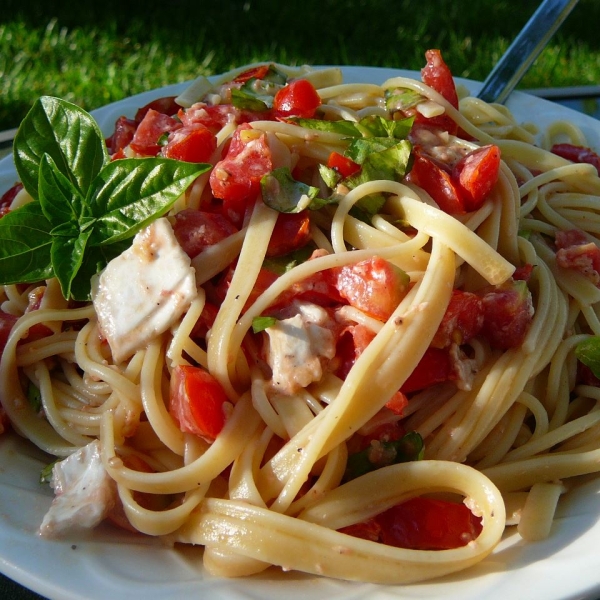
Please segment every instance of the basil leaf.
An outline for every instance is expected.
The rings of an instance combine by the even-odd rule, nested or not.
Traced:
[[[77,236],[53,236],[51,252],[51,260],[54,273],[60,284],[64,298],[71,298],[71,293],[72,283],[82,264],[87,242],[93,230],[88,229],[87,231],[82,233]]]
[[[381,179],[395,181],[400,181],[408,171],[411,158],[411,153],[412,145],[406,139],[399,142],[393,140],[395,143],[389,147],[369,152],[367,151],[368,147],[376,148],[380,144],[368,144],[364,147],[360,149],[360,155],[356,157],[361,160],[362,169],[357,174],[352,176],[346,180],[346,184],[352,188],[366,182]],[[357,140],[357,145],[364,146],[363,142],[368,140]]]
[[[266,96],[260,96],[256,94],[250,93],[242,88],[238,89],[231,89],[231,102],[233,106],[239,109],[257,112],[266,112],[272,105],[273,97],[271,96],[269,101]]]
[[[14,146],[14,162],[20,178],[25,188],[34,199],[38,199],[38,180],[40,163],[44,154],[48,154],[54,161],[59,171],[70,180],[74,187],[84,196],[87,192],[90,184],[108,160],[108,156],[103,135],[94,119],[87,112],[73,104],[57,98],[45,96],[37,100],[22,122],[15,137]]]
[[[82,210],[83,198],[68,178],[58,170],[54,161],[48,154],[44,154],[41,159],[39,169],[39,179],[38,188],[40,205],[44,214],[54,228],[64,231],[66,226],[76,227]],[[58,234],[53,230],[52,235],[65,235],[64,233]]]
[[[411,108],[424,101],[425,97],[415,91],[407,89],[398,88],[396,89],[386,89],[384,98],[385,96],[386,109],[391,111],[404,110]]]
[[[302,127],[315,130],[326,132],[336,133],[344,135],[348,137],[358,137],[362,135],[357,128],[356,122],[345,120],[330,121],[315,119],[293,118],[287,119]]]
[[[131,237],[151,222],[166,213],[196,177],[210,169],[212,165],[197,163],[187,163],[164,158],[146,158],[142,159],[123,159],[108,163],[92,184],[93,193],[87,200],[92,216],[96,218],[94,225],[94,234],[89,243],[94,246],[111,244]]]
[[[2,242],[0,246],[0,284],[30,283],[46,279],[53,276],[50,255],[52,238],[50,234],[51,224],[43,213],[39,203],[31,202],[8,213],[0,219],[0,238]]]
[[[268,270],[273,272],[278,275],[282,275],[301,263],[305,262],[309,259],[316,247],[314,244],[307,244],[307,245],[299,249],[284,255],[266,258],[263,262],[263,267]]]
[[[286,166],[276,169],[262,177],[261,182],[261,187],[263,202],[268,206],[279,212],[288,213],[297,213],[307,209],[317,209],[329,203],[329,201],[318,197],[319,189],[313,186],[308,185],[298,181],[293,178],[290,171]]]
[[[277,318],[269,316],[259,316],[252,319],[252,329],[254,333],[259,333],[272,326],[277,323]]]
[[[28,402],[34,411],[38,414],[42,409],[43,405],[42,404],[41,392],[30,380],[27,386],[26,395]]]
[[[600,336],[593,336],[581,342],[576,346],[575,353],[577,359],[585,365],[590,368],[595,377],[600,378]]]
[[[370,115],[360,120],[359,124],[362,129],[368,132],[374,137],[387,137],[397,139],[406,139],[412,127],[414,118],[410,117],[402,120],[394,120],[386,119],[378,115]]]
[[[93,277],[98,273],[103,270],[110,261],[118,256],[131,245],[131,239],[120,242],[114,243],[107,246],[102,246],[90,247],[89,242],[86,248],[83,258],[78,270],[75,274],[71,281],[71,295],[73,299],[81,301],[87,301],[91,299],[91,282]]]

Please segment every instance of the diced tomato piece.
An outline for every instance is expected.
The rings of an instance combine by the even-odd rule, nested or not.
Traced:
[[[270,69],[270,64],[253,67],[241,73],[233,79],[233,82],[238,83],[244,83],[251,79],[263,79],[268,73]]]
[[[531,277],[533,270],[533,265],[528,263],[522,266],[516,268],[512,276],[514,280],[522,280],[528,282]]]
[[[256,300],[272,283],[278,279],[278,275],[274,272],[264,268],[261,268],[257,277],[255,283],[247,301],[241,312],[245,312]],[[215,290],[218,300],[222,301],[225,297],[228,290],[234,273],[235,268],[232,264],[227,271],[223,274],[218,283]]]
[[[284,119],[289,117],[312,118],[321,103],[320,96],[314,87],[308,80],[302,79],[292,81],[279,90],[274,97],[273,106],[273,113],[276,118]]]
[[[460,214],[465,212],[465,208],[462,199],[460,190],[450,173],[445,167],[425,154],[416,146],[413,151],[414,161],[410,174],[410,181],[422,188],[428,193],[439,206],[441,210],[449,214]]]
[[[364,325],[358,324],[346,327],[342,332],[338,339],[336,350],[336,359],[340,364],[335,372],[338,377],[345,379],[348,373],[358,358],[375,336],[375,332]]]
[[[273,169],[271,154],[265,135],[254,130],[248,124],[242,124],[236,130],[233,136],[226,157],[216,164],[210,176],[210,186],[215,197],[223,200],[223,208],[226,215],[236,224],[240,224],[247,206],[257,198],[260,191],[260,179]]]
[[[138,125],[137,122],[124,116],[122,116],[117,119],[113,133],[106,141],[106,143],[109,154],[114,155],[131,143]]]
[[[556,254],[556,262],[560,267],[577,271],[593,283],[596,287],[600,287],[600,248],[586,237],[583,231],[575,229],[564,231],[557,231],[555,235],[555,240],[557,249]]]
[[[370,519],[364,522],[354,524],[343,528],[339,530],[342,533],[358,538],[374,542],[381,542],[381,527],[376,519]]]
[[[479,292],[482,298],[484,313],[484,322],[481,332],[493,347],[503,349],[519,347],[523,342],[533,319],[534,311],[531,294],[525,281],[515,281],[511,279],[502,284]]]
[[[391,546],[420,550],[440,550],[458,548],[466,545],[477,538],[482,529],[481,519],[475,516],[468,507],[462,504],[442,500],[420,497],[416,497],[395,506],[376,517],[377,522],[381,525],[381,542]]]
[[[174,215],[173,229],[179,244],[190,258],[197,256],[202,250],[219,242],[237,232],[238,230],[224,215],[192,209],[185,209]]]
[[[188,162],[199,163],[207,163],[210,159],[217,146],[217,141],[215,135],[207,128],[201,124],[194,125],[180,128],[172,132],[169,136],[168,142],[162,149],[161,154],[165,157]]]
[[[360,171],[361,167],[359,164],[337,152],[333,151],[330,155],[326,166],[336,171],[344,178],[349,177]]]
[[[258,120],[264,120],[266,117],[265,112],[255,112],[244,109],[240,109],[229,104],[213,105],[207,105],[203,103],[197,103],[185,110],[180,109],[178,116],[184,126],[193,125],[199,123],[205,126],[214,133],[216,133],[229,123],[234,123],[238,125]]]
[[[142,120],[139,124],[131,142],[130,147],[139,154],[146,156],[156,156],[161,148],[159,141],[164,134],[172,132],[181,127],[181,123],[175,119],[167,115],[160,113],[153,109],[149,109]]]
[[[561,143],[552,145],[551,152],[566,159],[576,163],[586,163],[595,166],[600,175],[600,156],[589,148],[566,143]]]
[[[0,217],[9,212],[11,204],[17,195],[23,188],[23,183],[18,182],[6,191],[0,198]]]
[[[9,337],[11,331],[19,317],[0,311],[0,357],[3,352]]]
[[[387,320],[407,292],[409,280],[406,274],[386,260],[377,256],[351,265],[347,265],[335,271],[337,275],[335,285],[340,295],[353,306],[380,320]]]
[[[477,210],[483,203],[498,180],[501,159],[499,147],[493,145],[489,145],[474,150],[464,157],[453,169],[452,178],[460,191],[464,208],[467,212]]]
[[[149,110],[153,110],[157,112],[168,116],[172,116],[177,114],[180,107],[175,100],[176,96],[169,96],[156,99],[148,103],[136,111],[135,120],[139,124],[144,118]]]
[[[401,391],[396,391],[392,397],[384,406],[397,415],[401,416],[403,414],[404,410],[408,404],[408,399],[406,395]]]
[[[475,294],[454,289],[449,304],[431,345],[437,348],[446,348],[453,343],[460,344],[465,343],[479,333],[483,325],[484,318],[483,305],[481,298]]]
[[[406,394],[424,389],[438,383],[450,380],[453,375],[453,371],[451,359],[448,350],[439,348],[429,347],[426,351],[414,370],[401,387],[401,391]]]
[[[199,367],[180,365],[174,368],[171,377],[169,412],[183,432],[191,433],[210,441],[214,441],[224,426],[226,419],[226,407],[228,403],[228,399],[221,385],[209,372]]]
[[[304,247],[311,240],[310,227],[310,218],[308,210],[297,213],[279,213],[267,250],[267,257],[281,256]]]
[[[436,49],[431,49],[426,51],[425,56],[427,61],[426,65],[421,71],[421,76],[424,83],[439,93],[456,108],[458,108],[458,96],[452,74],[448,66],[444,61],[440,51]],[[436,117],[427,118],[417,112],[417,121],[425,121],[431,126],[440,128],[454,135],[458,132],[458,127],[454,121],[448,116],[444,114]]]

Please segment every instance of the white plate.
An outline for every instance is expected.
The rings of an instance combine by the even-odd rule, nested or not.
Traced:
[[[39,470],[49,460],[29,444],[11,434],[0,437],[0,571],[20,583],[53,600],[89,600],[124,597],[128,594],[148,600],[170,600],[188,597],[209,597],[215,600],[233,600],[243,598],[262,600],[297,599],[326,600],[367,598],[374,600],[442,597],[446,600],[506,600],[562,600],[574,598],[596,598],[600,593],[600,480],[595,481],[570,494],[562,503],[549,540],[525,545],[517,535],[509,533],[490,557],[470,570],[432,582],[407,586],[382,586],[331,580],[295,573],[283,574],[274,569],[253,578],[227,580],[210,577],[201,571],[201,549],[190,548],[178,549],[166,548],[156,540],[120,532],[108,527],[101,527],[85,537],[55,541],[39,539],[37,529],[52,497],[49,487],[37,484]],[[541,126],[560,118],[576,122],[584,129],[594,147],[600,147],[600,123],[577,112],[525,94],[514,93],[507,104],[521,121],[533,121]],[[154,98],[180,92],[186,84],[179,84],[137,95],[93,112],[106,134],[110,134],[116,118],[122,114],[132,116],[137,108]],[[419,78],[419,73],[378,68],[344,67],[345,80],[349,82],[368,81],[378,83],[400,74]],[[0,190],[5,190],[14,182],[15,173],[11,158],[0,161]],[[473,92],[479,84],[462,80]]]

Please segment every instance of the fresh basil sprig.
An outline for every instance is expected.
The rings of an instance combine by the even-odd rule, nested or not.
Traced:
[[[165,214],[197,176],[210,169],[210,165],[189,163],[162,158],[123,159],[110,162],[102,132],[92,116],[74,104],[52,97],[42,97],[34,105],[21,124],[14,143],[14,161],[20,180],[34,201],[10,212],[0,219],[0,284],[29,283],[55,276],[60,283],[62,292],[66,299],[86,300],[90,298],[91,277],[128,246],[130,238],[153,220]]]
[[[588,367],[591,370],[595,377],[600,378],[600,336],[592,336],[576,345],[575,354],[578,360]]]

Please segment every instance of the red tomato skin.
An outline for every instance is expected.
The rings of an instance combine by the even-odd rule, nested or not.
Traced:
[[[269,242],[266,255],[270,257],[282,256],[299,249],[305,246],[311,240],[310,227],[310,217],[308,211],[303,211],[299,213],[279,213],[276,223]]]
[[[161,149],[159,142],[160,137],[165,133],[169,133],[181,127],[181,123],[169,116],[158,112],[153,109],[149,109],[142,120],[139,124],[131,142],[130,147],[137,153],[146,156],[156,156]]]
[[[335,372],[338,377],[345,379],[348,373],[358,358],[375,336],[375,332],[365,326],[360,324],[347,326],[341,333],[338,339],[336,349],[336,358],[340,365]]]
[[[421,152],[419,148],[415,147],[414,152],[414,162],[410,174],[410,181],[422,188],[428,193],[443,211],[449,214],[463,214],[466,212],[459,188],[451,176],[450,172],[439,163]]]
[[[222,387],[214,377],[207,371],[199,367],[183,365],[177,365],[171,375],[169,412],[177,423],[181,431],[194,434],[210,442],[214,441],[222,429],[226,420],[225,407],[228,399]]]
[[[466,155],[453,169],[452,176],[461,194],[464,209],[468,212],[479,209],[498,180],[501,158],[500,149],[494,145],[488,145],[475,150]]]
[[[453,375],[453,368],[448,350],[439,348],[429,347],[426,351],[414,370],[401,387],[401,391],[406,394],[424,389],[431,386],[451,379]]]
[[[116,154],[132,142],[138,123],[136,121],[123,116],[122,116],[117,119],[113,133],[106,141],[107,148],[111,156]]]
[[[481,519],[474,516],[468,507],[463,504],[421,497],[415,497],[391,508],[375,518],[381,528],[381,542],[391,546],[419,550],[442,550],[462,547],[477,538],[482,529]]]
[[[192,258],[198,255],[202,250],[219,242],[237,232],[239,230],[222,214],[192,209],[184,209],[176,214],[173,219],[173,227],[174,233],[182,249]]]
[[[375,257],[350,265],[345,266],[335,271],[337,275],[335,285],[340,295],[351,305],[363,311],[377,319],[384,321],[388,319],[406,293],[408,280],[391,263],[379,257]]]
[[[199,163],[208,163],[217,146],[217,141],[215,135],[207,128],[199,123],[195,125],[181,128],[176,130],[169,135],[169,139],[166,145],[162,148],[161,153],[164,157],[188,162]]]
[[[176,96],[169,96],[167,97],[162,97],[151,101],[142,107],[138,109],[134,118],[135,122],[140,123],[144,118],[149,110],[153,110],[162,114],[170,116],[176,115],[180,107],[175,100]]]
[[[600,156],[589,148],[566,143],[562,143],[558,144],[554,144],[551,149],[551,152],[566,159],[576,163],[586,163],[595,166],[600,175]]]
[[[361,166],[352,160],[334,151],[330,155],[327,163],[327,167],[335,170],[344,178],[349,177],[357,173],[361,168]]]
[[[448,66],[443,59],[440,51],[436,49],[431,49],[426,51],[425,56],[427,62],[425,66],[421,71],[422,81],[427,85],[442,95],[454,108],[458,108],[458,96],[452,74]],[[428,118],[424,117],[417,110],[416,117],[417,122],[425,122],[431,126],[440,128],[454,135],[458,132],[458,127],[454,121],[448,116],[444,114],[436,117]]]
[[[534,311],[531,294],[525,281],[515,281],[511,279],[501,285],[486,289],[480,292],[484,310],[484,321],[481,333],[489,342],[492,347],[502,349],[516,348],[522,345],[533,319]]]
[[[260,192],[260,179],[273,169],[271,153],[264,133],[257,137],[244,138],[244,132],[252,131],[248,124],[242,124],[235,131],[226,155],[223,159],[217,163],[211,173],[209,181],[212,192],[215,197],[222,200],[224,213],[237,225],[241,224],[246,209],[258,196]]]
[[[263,79],[268,73],[270,68],[269,64],[253,67],[241,73],[235,77],[232,81],[236,83],[244,83],[253,78],[256,79]]]
[[[481,298],[473,293],[458,290],[454,290],[444,316],[432,341],[431,346],[438,348],[446,348],[453,343],[464,344],[478,334],[483,325],[484,317],[483,304]]]
[[[321,103],[320,96],[312,84],[308,81],[304,79],[298,79],[291,82],[276,93],[273,103],[273,113],[274,117],[282,119],[291,117],[312,118]]]
[[[24,187],[22,183],[18,182],[6,191],[0,198],[0,218],[6,214],[10,211],[10,207],[13,201],[17,195]]]
[[[178,116],[184,126],[198,124],[202,124],[215,134],[226,125],[232,122],[238,125],[258,120],[264,120],[266,117],[264,112],[260,113],[246,110],[239,109],[229,104],[215,105],[213,106],[202,103],[197,103],[185,110],[180,108]]]

